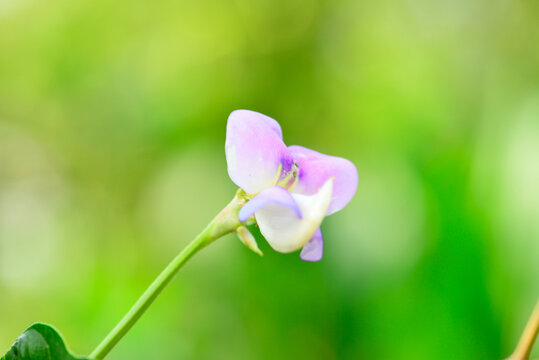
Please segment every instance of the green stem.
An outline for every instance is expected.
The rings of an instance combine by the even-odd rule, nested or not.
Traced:
[[[89,360],[102,360],[113,348],[139,319],[167,285],[171,281],[182,266],[195,254],[200,250],[215,240],[223,236],[236,230],[240,225],[238,218],[238,212],[244,202],[239,192],[236,196],[212,221],[187,247],[176,256],[147,289],[123,318],[89,356]]]

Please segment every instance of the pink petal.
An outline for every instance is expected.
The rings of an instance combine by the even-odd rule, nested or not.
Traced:
[[[290,146],[289,150],[293,157],[299,168],[299,181],[292,190],[293,193],[310,195],[316,193],[321,186],[330,178],[334,177],[333,198],[328,211],[328,215],[340,210],[345,207],[355,194],[357,188],[358,178],[357,170],[354,164],[348,160],[343,158],[326,155],[300,146]]]
[[[282,166],[282,174],[287,173],[292,167],[293,159],[282,139],[282,134],[279,124],[273,119],[262,114],[247,110],[235,110],[228,118],[225,148],[229,175],[233,182],[249,194],[255,194],[266,188],[274,185],[279,178],[279,167]]]

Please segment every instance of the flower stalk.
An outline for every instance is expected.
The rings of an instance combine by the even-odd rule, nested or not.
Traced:
[[[539,330],[539,301],[538,301],[532,314],[522,334],[518,344],[513,353],[507,360],[528,360],[536,338],[538,334]]]
[[[200,250],[219,238],[227,234],[234,232],[241,224],[238,219],[238,212],[245,202],[239,190],[234,198],[209,224],[206,228],[173,259],[141,296],[128,312],[89,356],[89,360],[102,360],[115,346],[131,328],[170,282],[185,263]]]

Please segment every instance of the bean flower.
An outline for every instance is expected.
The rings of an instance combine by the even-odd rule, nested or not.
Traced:
[[[300,146],[285,146],[279,124],[271,118],[253,111],[238,110],[231,113],[228,119],[225,148],[229,174],[233,182],[240,187],[233,198],[185,248],[175,256],[172,260],[154,280],[125,315],[88,356],[75,356],[68,350],[61,336],[55,328],[43,323],[35,323],[23,332],[1,360],[25,359],[30,360],[50,359],[50,353],[55,359],[76,360],[103,360],[140,318],[188,260],[211,243],[228,234],[236,233],[245,245],[255,252],[261,253],[252,234],[245,225],[256,222],[270,246],[278,252],[287,253],[301,249],[300,258],[306,261],[317,261],[322,258],[323,242],[320,226],[325,217],[344,208],[354,195],[357,187],[358,175],[355,166],[346,159],[322,154]]]
[[[357,188],[358,176],[356,168],[348,159],[326,155],[304,147],[295,145],[287,147],[283,141],[281,128],[277,121],[265,115],[253,111],[237,110],[230,114],[227,124],[225,149],[229,175],[232,181],[244,191],[248,201],[239,212],[239,221],[244,222],[254,219],[258,225],[263,236],[274,250],[284,253],[294,252],[301,249],[300,258],[306,261],[317,261],[322,258],[323,242],[320,226],[324,218],[344,208],[353,197]],[[238,233],[244,242],[251,243],[255,240],[246,239],[251,234],[245,234],[243,229]]]

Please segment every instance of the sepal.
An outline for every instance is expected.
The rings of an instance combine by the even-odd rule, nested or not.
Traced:
[[[237,234],[242,243],[252,251],[261,256],[263,256],[262,252],[258,247],[257,243],[254,237],[246,227],[242,226],[240,226],[236,231]]]

